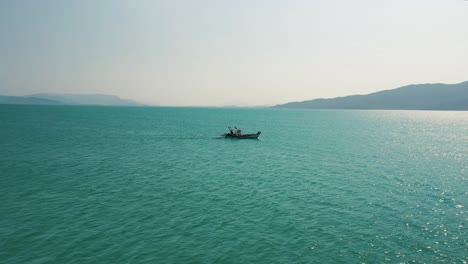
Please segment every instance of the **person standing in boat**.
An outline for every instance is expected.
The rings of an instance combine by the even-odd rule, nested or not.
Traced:
[[[237,136],[241,136],[241,128],[238,128],[237,131]]]

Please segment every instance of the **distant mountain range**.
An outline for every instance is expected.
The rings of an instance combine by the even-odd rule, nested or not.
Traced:
[[[0,96],[0,104],[25,104],[48,105],[87,105],[110,106],[143,106],[140,103],[130,100],[120,98],[116,96],[111,95],[93,94],[62,94],[42,93],[28,96]]]
[[[377,109],[400,110],[468,110],[468,81],[457,84],[426,84],[410,85],[390,90],[386,90],[365,95],[354,95],[329,99],[318,99],[299,102],[292,102],[273,106],[276,108],[313,109]]]

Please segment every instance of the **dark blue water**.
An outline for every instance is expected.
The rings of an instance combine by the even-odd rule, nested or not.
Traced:
[[[468,112],[289,110],[267,109],[86,107],[60,106],[0,106],[0,263],[453,263],[468,263]],[[261,140],[242,140],[218,138],[230,126],[242,126],[244,133],[262,131]]]

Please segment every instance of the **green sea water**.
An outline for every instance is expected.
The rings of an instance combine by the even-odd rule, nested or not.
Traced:
[[[468,263],[468,112],[296,110],[262,109],[49,106],[0,105],[0,263]],[[234,125],[242,127],[245,133],[263,131],[259,140],[223,139],[218,136]]]

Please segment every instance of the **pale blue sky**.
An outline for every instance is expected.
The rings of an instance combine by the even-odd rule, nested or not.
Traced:
[[[49,0],[0,0],[0,95],[24,95],[42,92],[111,94],[148,103],[179,106],[264,105],[356,94],[364,94],[414,83],[456,83],[468,80],[468,0],[384,0],[327,1],[271,0],[260,1],[210,0],[185,1],[129,0],[81,0],[77,1]]]

